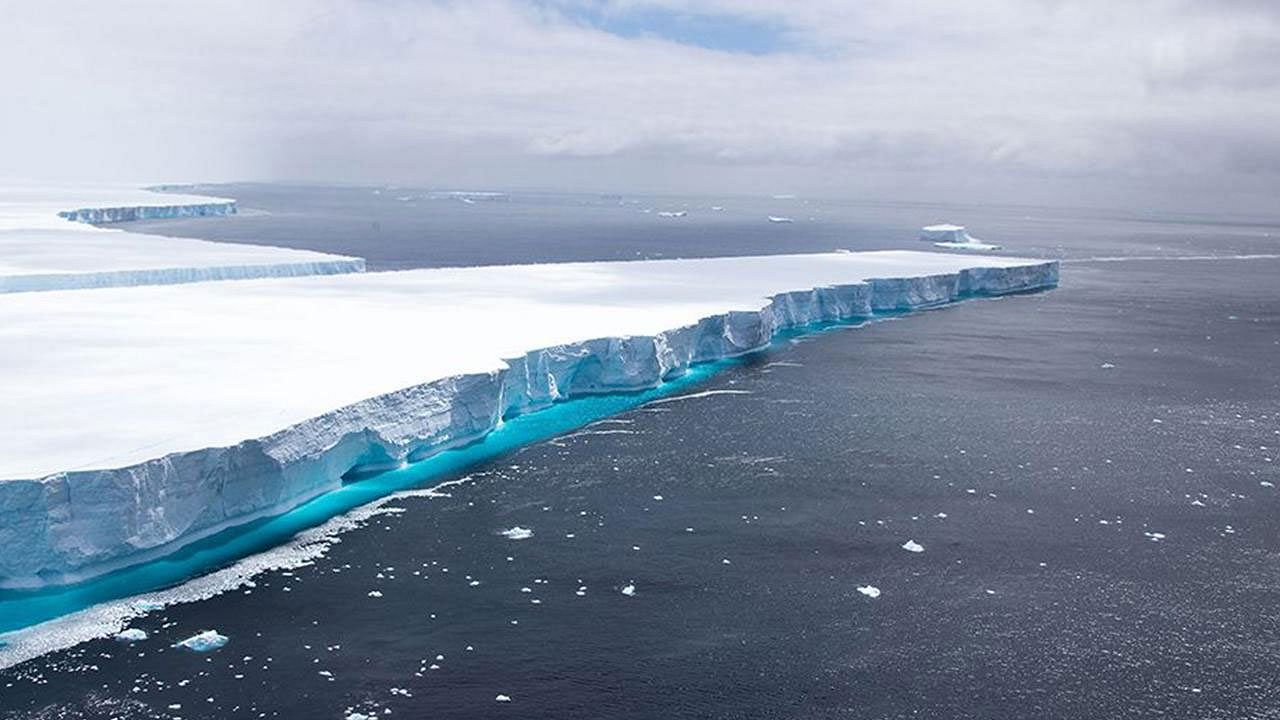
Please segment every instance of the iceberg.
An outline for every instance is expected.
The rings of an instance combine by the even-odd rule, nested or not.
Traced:
[[[922,241],[930,242],[936,247],[951,249],[976,250],[985,251],[1002,249],[1000,245],[986,243],[969,235],[964,226],[949,224],[938,224],[923,227],[919,236]]]
[[[358,272],[365,271],[364,259],[285,248],[156,236],[104,228],[95,225],[147,219],[229,215],[237,214],[236,202],[230,199],[117,188],[33,188],[0,186],[0,294],[75,289]]]
[[[227,644],[228,638],[214,630],[208,630],[187,638],[177,643],[172,647],[187,649],[196,652],[209,652],[221,648]]]
[[[114,635],[114,639],[120,642],[129,643],[143,641],[148,639],[148,634],[143,630],[135,628],[129,628]]]
[[[656,387],[697,365],[762,349],[781,331],[936,306],[971,297],[996,296],[1052,288],[1059,282],[1057,261],[892,251],[750,257],[456,268],[0,295],[0,425],[5,428],[0,468],[0,586],[38,587],[69,583],[162,556],[220,530],[286,511],[340,486],[363,469],[414,462],[482,438],[508,417],[537,411],[567,398]]]

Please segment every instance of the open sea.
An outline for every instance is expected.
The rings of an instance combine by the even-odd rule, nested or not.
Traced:
[[[930,247],[914,239],[920,225],[954,221],[1013,255],[1063,258],[1058,290],[984,301],[782,339],[763,352],[703,369],[659,392],[576,401],[522,419],[461,454],[353,483],[346,500],[264,529],[243,552],[271,551],[292,561],[259,563],[194,550],[152,571],[155,586],[178,586],[200,563],[237,579],[131,622],[147,641],[94,640],[0,671],[0,718],[655,718],[1280,718],[1280,274],[1280,220],[1067,209],[846,202],[790,197],[671,198],[530,193],[464,197],[416,189],[225,185],[196,190],[239,199],[240,216],[134,223],[136,231],[358,254],[375,270],[461,265]],[[210,628],[227,637],[226,646],[201,654],[171,645]],[[387,497],[310,531],[304,528],[381,496]],[[369,353],[398,351],[370,342]]]

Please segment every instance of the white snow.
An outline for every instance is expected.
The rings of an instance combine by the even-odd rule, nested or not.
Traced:
[[[634,596],[636,592],[636,588],[634,583],[630,583],[620,589],[621,594],[629,597]]]
[[[1057,262],[896,251],[732,258],[465,268],[3,295],[0,303],[0,426],[6,428],[0,460],[0,530],[20,543],[0,557],[0,584],[44,584],[102,572],[149,551],[295,506],[338,485],[351,467],[411,461],[482,436],[510,412],[535,410],[570,396],[654,386],[696,364],[761,348],[778,330],[823,320],[853,319],[880,311],[935,306],[972,294],[995,295],[1056,285]]]
[[[924,547],[913,540],[909,540],[901,546],[903,550],[914,553],[920,553],[924,552]]]
[[[881,591],[876,587],[871,585],[857,586],[858,592],[870,598],[874,599],[880,597]]]
[[[500,534],[509,539],[514,540],[522,540],[527,539],[533,536],[534,532],[530,529],[518,526],[502,531]]]
[[[0,185],[0,293],[193,282],[198,281],[363,272],[363,259],[293,249],[149,235],[96,227],[87,222],[204,215],[223,215],[236,213],[234,199],[152,192],[130,188],[40,188]]]
[[[222,647],[226,645],[228,641],[227,637],[218,633],[216,630],[208,630],[197,634],[175,644],[174,647],[182,647],[197,652],[208,652]]]

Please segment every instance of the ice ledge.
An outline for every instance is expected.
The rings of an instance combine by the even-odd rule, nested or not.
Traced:
[[[96,225],[151,219],[234,215],[239,211],[234,199],[181,194],[162,194],[134,188],[43,188],[0,186],[0,294],[11,293],[202,282],[206,281],[363,272],[366,263],[360,258],[283,248],[155,236],[103,228]]]
[[[58,216],[64,219],[82,223],[99,224],[136,221],[151,219],[168,219],[186,217],[223,216],[236,214],[238,210],[235,200],[211,200],[213,201],[178,204],[137,205],[109,207],[87,207],[71,210],[58,211]]]
[[[118,468],[62,472],[31,479],[0,482],[0,587],[35,587],[73,582],[169,553],[194,540],[259,517],[283,512],[341,485],[343,475],[353,470],[419,460],[483,437],[511,414],[532,412],[563,399],[592,394],[650,388],[685,372],[690,366],[762,349],[779,331],[935,306],[967,298],[1030,292],[1058,285],[1058,262],[1001,260],[999,265],[963,268],[955,272],[876,278],[777,293],[755,310],[727,310],[653,334],[604,337],[548,346],[511,357],[497,370],[454,375],[377,395],[304,420],[266,435],[227,446],[177,452]],[[841,256],[813,256],[817,264]]]

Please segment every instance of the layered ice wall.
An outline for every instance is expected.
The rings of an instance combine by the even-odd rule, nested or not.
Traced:
[[[194,195],[160,194],[129,188],[19,188],[0,186],[0,293],[198,282],[202,281],[363,272],[364,259],[290,249],[155,236],[97,227],[93,224],[180,217],[229,215],[237,213],[235,200]]]
[[[320,278],[12,296],[0,303],[0,393],[12,402],[0,409],[0,424],[12,429],[0,462],[0,586],[36,586],[69,582],[157,556],[229,526],[290,509],[341,484],[344,473],[421,459],[485,436],[507,415],[532,412],[569,397],[653,387],[697,364],[760,349],[780,330],[1052,287],[1058,283],[1057,262],[905,252],[881,252],[619,263],[594,263],[429,270]]]

